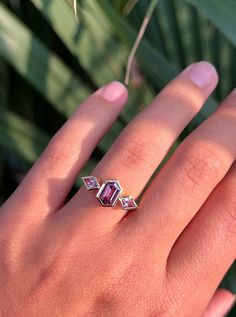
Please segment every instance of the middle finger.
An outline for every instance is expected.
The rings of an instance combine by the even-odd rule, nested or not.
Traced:
[[[217,75],[213,66],[205,62],[201,62],[192,65],[187,68],[160,93],[148,107],[131,122],[121,134],[110,150],[96,167],[92,174],[102,179],[118,179],[120,182],[125,194],[130,194],[135,198],[140,194],[143,189],[158,165],[162,160],[177,137],[190,120],[194,117],[217,84]],[[93,214],[92,222],[94,219],[94,214],[98,215],[102,222],[101,209],[99,213],[94,212],[97,203],[94,196],[89,196],[91,193],[82,188],[68,204],[65,208],[68,217],[68,208],[72,210],[72,214],[78,215],[78,201],[83,202],[83,210],[86,209],[85,215],[88,219],[89,213]],[[117,222],[122,217],[123,212],[115,213],[109,213],[109,221]],[[105,215],[110,208],[102,208]]]

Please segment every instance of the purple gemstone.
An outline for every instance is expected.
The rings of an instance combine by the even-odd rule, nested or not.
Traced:
[[[120,194],[122,190],[117,180],[107,180],[102,186],[97,194],[97,197],[102,205],[105,206],[109,207],[114,205],[119,197]]]
[[[82,177],[84,183],[87,190],[90,190],[99,189],[100,187],[99,183],[96,177],[94,176],[84,176],[86,177]]]
[[[132,196],[124,196],[126,197],[121,197],[120,200],[122,207],[125,210],[129,210],[136,209],[137,207],[137,205]]]

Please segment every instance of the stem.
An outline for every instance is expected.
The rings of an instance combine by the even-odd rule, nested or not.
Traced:
[[[74,0],[74,10],[76,18],[77,22],[78,21],[78,17],[77,4],[77,0]]]
[[[123,9],[123,14],[124,14],[128,15],[133,9],[138,2],[140,0],[129,0]]]
[[[139,45],[147,27],[155,8],[159,1],[160,0],[152,0],[150,4],[149,5],[142,23],[138,34],[132,49],[129,55],[127,65],[125,79],[125,84],[128,85],[129,81],[132,64],[134,58]]]

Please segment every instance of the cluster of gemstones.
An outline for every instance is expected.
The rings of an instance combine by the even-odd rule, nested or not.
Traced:
[[[132,210],[137,208],[138,207],[135,201],[132,196],[125,196],[121,197],[120,195],[122,191],[122,189],[118,181],[116,180],[106,180],[101,186],[98,180],[95,176],[84,176],[86,177],[82,177],[83,182],[87,190],[98,190],[97,194],[96,196],[101,205],[107,207],[111,207],[115,205],[118,200],[124,210]]]

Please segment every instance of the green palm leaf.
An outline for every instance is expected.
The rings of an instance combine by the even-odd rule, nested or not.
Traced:
[[[236,26],[235,14],[236,10],[236,2],[233,0],[222,1],[220,0],[186,0],[192,4],[207,16],[207,18],[236,46],[236,34],[235,30]]]
[[[90,91],[85,86],[66,65],[66,64],[61,60],[42,43],[28,28],[7,9],[4,5],[0,3],[0,55],[6,60],[41,93],[45,96],[58,111],[67,116],[72,112],[77,104],[86,97],[87,97]]]

